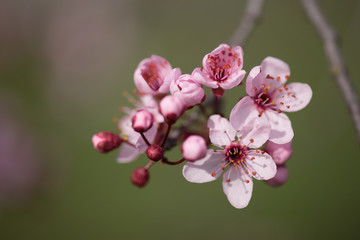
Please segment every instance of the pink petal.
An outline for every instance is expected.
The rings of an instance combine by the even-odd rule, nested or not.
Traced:
[[[157,132],[157,124],[153,124],[151,128],[148,131],[144,132],[144,133],[145,136],[151,145],[154,140]],[[148,147],[147,145],[141,136],[139,136],[138,140],[136,142],[136,147],[140,153],[141,153],[145,152]]]
[[[252,173],[251,174],[255,179],[260,180],[266,180],[270,179],[274,177],[277,171],[277,167],[275,163],[269,154],[265,153],[256,153],[256,151],[252,150],[247,152],[247,156],[251,159],[253,157],[255,158],[252,160],[247,160],[246,163],[249,169]]]
[[[278,113],[274,111],[269,109],[264,112],[265,115],[269,120],[271,128],[269,139],[271,141],[278,144],[283,144],[287,143],[291,141],[294,135],[293,129],[292,128],[290,119],[283,113]]]
[[[231,141],[235,140],[236,132],[236,131],[227,119],[220,116],[220,115],[216,114],[211,116],[210,117],[208,121],[208,128],[210,129],[210,133],[209,136],[212,143],[219,146],[228,145],[232,142]]]
[[[126,163],[134,161],[140,153],[137,149],[125,143],[124,142],[120,148],[117,158],[117,162],[122,163]]]
[[[252,178],[247,176],[242,168],[231,168],[230,174],[227,172],[223,174],[223,190],[228,199],[232,206],[236,208],[245,208],[248,204],[251,198],[253,186]],[[227,179],[231,179],[228,183]],[[247,183],[244,181],[248,181]]]
[[[278,82],[280,86],[281,85],[285,83],[290,75],[290,69],[288,65],[288,64],[281,60],[273,57],[267,57],[262,61],[261,68],[260,66],[262,74],[263,73],[265,77],[268,75],[271,77],[276,78],[274,79],[275,81],[273,82]],[[279,76],[279,80],[277,80],[278,78]]]
[[[208,74],[205,70],[201,70],[200,68],[196,68],[192,73],[192,76],[194,80],[203,85],[207,86],[211,88],[216,88],[218,87],[218,83],[210,78]]]
[[[222,87],[224,89],[230,89],[234,87],[239,85],[244,77],[246,73],[244,70],[240,70],[240,68],[238,71],[232,74],[231,74],[229,78],[223,81],[219,82],[220,87]]]
[[[290,94],[286,94],[285,93],[284,98],[279,99],[284,103],[282,104],[278,104],[280,110],[289,112],[293,112],[298,111],[302,109],[307,106],[307,105],[310,101],[312,97],[312,92],[311,88],[308,84],[295,82],[290,84],[286,86],[288,89],[287,93],[291,93]]]
[[[165,75],[164,81],[160,88],[158,90],[159,93],[161,93],[165,94],[169,92],[171,83],[180,77],[181,73],[181,70],[178,68],[173,68],[169,73]]]
[[[247,145],[252,148],[257,148],[261,146],[268,140],[270,132],[270,125],[267,119],[263,117],[258,117],[259,113],[255,104],[251,97],[247,96],[238,102],[232,110],[230,116],[230,122],[234,128],[238,130],[237,135],[242,138],[242,143]],[[250,143],[251,138],[254,142]]]
[[[183,171],[183,175],[187,181],[198,183],[210,182],[216,179],[220,176],[222,172],[221,168],[222,164],[221,161],[224,157],[224,155],[219,153],[213,153],[213,150],[209,150],[209,151],[206,156],[202,159],[198,160],[194,162],[187,162],[185,166],[184,164]],[[214,176],[212,176],[212,173],[217,171],[216,170],[220,169],[221,172],[219,172]]]
[[[257,86],[259,85],[260,85],[264,82],[262,82],[260,80],[258,84],[256,87],[253,82],[255,78],[259,75],[260,71],[260,66],[255,66],[250,72],[246,80],[246,91],[248,95],[252,97],[256,97],[258,90],[259,88],[260,90],[260,86]],[[263,80],[265,79],[263,78],[262,78]],[[255,87],[255,90],[254,88]]]

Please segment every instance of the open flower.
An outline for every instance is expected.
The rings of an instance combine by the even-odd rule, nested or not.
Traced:
[[[134,82],[138,90],[142,93],[153,95],[165,94],[169,92],[170,85],[173,80],[178,78],[182,74],[179,68],[173,69],[167,60],[157,55],[153,55],[149,58],[145,59],[140,62],[134,74]]]
[[[290,75],[290,70],[288,64],[279,59],[271,57],[268,57],[263,60],[261,65],[253,68],[248,75],[246,83],[246,91],[249,96],[242,98],[234,108],[235,112],[237,111],[241,112],[245,109],[257,109],[260,117],[265,118],[269,121],[271,129],[269,140],[278,144],[283,144],[291,141],[294,135],[290,120],[282,111],[292,112],[300,110],[308,104],[312,96],[312,90],[308,84],[294,82],[288,85],[285,84]]]
[[[242,70],[243,64],[243,51],[241,47],[237,46],[233,48],[226,44],[221,44],[210,53],[205,55],[202,62],[203,68],[197,68],[193,71],[192,75],[195,80],[204,85],[215,89],[219,88],[224,89],[230,89],[240,84],[246,72]]]
[[[262,146],[268,138],[270,131],[268,123],[265,119],[257,117],[254,113],[244,116],[239,114],[237,119],[234,115],[229,121],[219,115],[212,115],[208,121],[208,126],[210,130],[210,139],[213,145],[221,149],[215,150],[210,149],[205,157],[194,162],[188,162],[183,169],[183,174],[186,179],[191,182],[200,183],[208,182],[217,179],[223,171],[223,189],[230,203],[237,208],[243,208],[247,206],[251,198],[253,185],[252,178],[260,180],[265,180],[273,178],[276,173],[276,165],[269,154],[263,151],[254,149]]]

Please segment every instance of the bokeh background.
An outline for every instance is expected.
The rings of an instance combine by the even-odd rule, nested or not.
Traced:
[[[116,151],[102,156],[93,149],[90,139],[93,134],[102,130],[115,130],[114,117],[122,116],[117,109],[121,105],[129,105],[122,95],[124,90],[131,92],[134,87],[133,73],[139,61],[153,54],[164,56],[175,67],[180,67],[184,73],[190,73],[195,67],[199,67],[203,56],[231,37],[243,14],[246,0],[203,0],[199,1],[145,0],[63,0],[59,1],[35,0],[0,0],[0,239],[226,239],[356,239],[358,234],[360,207],[359,179],[360,163],[360,150],[351,120],[339,90],[332,78],[320,38],[304,13],[299,1],[277,0],[266,1],[260,22],[244,46],[244,67],[247,72],[267,56],[275,56],[289,63],[292,73],[290,80],[309,83],[313,90],[313,98],[307,109],[289,114],[296,134],[293,143],[294,153],[287,165],[290,173],[289,181],[281,188],[272,188],[256,180],[251,203],[246,209],[238,210],[230,205],[222,191],[221,180],[201,185],[186,182],[181,173],[182,166],[167,166],[158,164],[151,169],[151,180],[146,188],[140,190],[129,182],[130,174],[137,167],[146,164],[145,156],[130,164],[119,164],[115,162]],[[320,0],[320,5],[330,22],[339,33],[341,48],[356,89],[360,92],[359,44],[360,40],[360,0]],[[229,115],[230,110],[244,91],[237,89],[227,92],[225,115]],[[174,150],[169,156],[175,160],[180,152]]]

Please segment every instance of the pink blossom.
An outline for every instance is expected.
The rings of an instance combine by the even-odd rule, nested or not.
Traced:
[[[195,161],[205,157],[207,152],[207,147],[205,139],[203,137],[195,135],[191,135],[184,141],[181,147],[181,151],[185,159],[189,161]]]
[[[246,86],[246,91],[249,96],[247,96],[241,99],[234,108],[234,112],[243,112],[245,108],[247,112],[256,109],[261,117],[269,121],[271,129],[269,140],[278,144],[283,144],[291,141],[294,135],[290,120],[282,111],[292,112],[300,110],[308,104],[312,96],[312,90],[308,84],[300,83],[292,83],[286,86],[285,84],[290,75],[290,70],[288,65],[279,59],[271,57],[267,57],[263,61],[261,65],[253,68],[247,77]]]
[[[221,150],[214,150],[210,149],[205,157],[195,162],[188,162],[183,169],[183,175],[189,182],[202,183],[212,181],[219,177],[223,171],[223,189],[230,203],[237,208],[243,208],[247,206],[251,198],[253,185],[252,178],[260,180],[266,180],[275,176],[276,172],[276,165],[269,154],[263,151],[254,149],[260,147],[267,141],[270,131],[267,121],[263,118],[259,118],[256,113],[252,112],[252,114],[244,116],[244,115],[237,113],[229,121],[219,115],[213,115],[208,119],[209,134],[212,144]],[[228,169],[225,173],[226,168]]]
[[[293,152],[292,147],[292,142],[287,143],[283,144],[277,144],[270,141],[269,141],[265,144],[264,151],[265,151],[272,156],[272,157],[274,161],[277,165],[283,165],[291,156]]]
[[[140,110],[136,112],[132,119],[132,125],[133,129],[137,132],[145,132],[152,127],[153,123],[153,115],[149,112],[146,110]]]
[[[183,102],[186,108],[190,108],[198,104],[199,104],[205,100],[205,93],[200,84],[194,80],[193,79],[191,75],[185,74],[186,75],[182,75],[177,79],[172,82],[170,86],[170,90],[171,94],[181,99]]]
[[[160,101],[160,111],[164,117],[166,123],[170,124],[170,125],[175,123],[179,117],[183,114],[184,110],[184,105],[182,101],[177,97],[175,96],[169,95],[165,97]]]
[[[204,85],[210,87],[214,89],[219,88],[226,89],[230,89],[240,84],[246,72],[242,70],[243,64],[243,51],[241,47],[237,46],[233,48],[226,44],[221,44],[210,53],[205,55],[202,62],[203,68],[197,68],[193,71],[192,75],[195,80]]]
[[[134,74],[134,82],[138,90],[142,93],[153,95],[165,94],[169,92],[170,85],[172,81],[178,78],[182,74],[179,68],[173,69],[167,60],[157,55],[153,55],[149,58],[145,59],[140,62]]]

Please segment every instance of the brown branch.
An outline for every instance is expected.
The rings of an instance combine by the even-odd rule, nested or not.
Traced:
[[[243,45],[255,26],[255,24],[261,13],[263,2],[263,0],[249,0],[246,7],[245,12],[242,18],[238,27],[233,34],[230,40],[230,45],[234,46],[237,45]]]
[[[337,35],[335,31],[332,27],[328,22],[323,14],[320,9],[315,0],[302,0],[303,6],[309,18],[322,38],[324,45],[324,49],[328,59],[331,68],[331,72],[333,75],[340,89],[349,110],[356,129],[357,133],[358,142],[360,143],[360,107],[359,100],[350,78],[347,71],[345,62],[337,42]]]

